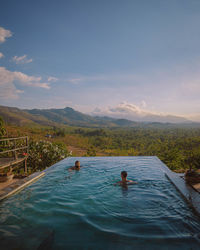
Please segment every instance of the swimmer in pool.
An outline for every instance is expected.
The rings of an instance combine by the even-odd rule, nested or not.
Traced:
[[[126,171],[122,171],[121,174],[121,178],[122,180],[114,184],[115,185],[129,185],[136,184],[138,183],[132,180],[127,180],[127,172]]]
[[[78,162],[77,160],[75,163],[75,166],[69,168],[68,170],[70,171],[74,170],[79,171],[81,167],[80,164],[79,160]]]

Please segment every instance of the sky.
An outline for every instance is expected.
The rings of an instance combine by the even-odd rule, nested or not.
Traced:
[[[200,0],[194,0],[100,0],[0,0],[0,105],[29,109],[36,108],[63,108],[67,106],[86,113],[105,115],[118,111],[124,112],[128,110],[127,115],[131,112],[137,112],[138,115],[149,114],[165,115],[169,114],[183,116],[199,122],[200,120]]]

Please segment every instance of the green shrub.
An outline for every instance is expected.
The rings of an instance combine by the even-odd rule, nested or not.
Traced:
[[[44,169],[69,156],[69,154],[67,150],[65,145],[61,143],[52,143],[48,141],[35,141],[31,140],[29,144],[29,151],[28,164],[29,172],[33,172]]]

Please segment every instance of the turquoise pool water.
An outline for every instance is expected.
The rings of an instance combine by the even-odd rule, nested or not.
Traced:
[[[95,157],[93,158],[79,158],[83,167],[79,172],[70,172],[66,169],[72,166],[77,158],[67,158],[48,169],[46,176],[26,188],[19,193],[0,203],[0,249],[137,249],[200,249],[199,235],[200,231],[200,221],[176,189],[165,176],[162,170],[162,164],[158,158],[154,157]],[[119,180],[122,169],[128,171],[128,177],[139,183],[126,188],[112,185]]]

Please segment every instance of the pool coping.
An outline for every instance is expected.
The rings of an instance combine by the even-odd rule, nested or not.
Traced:
[[[5,199],[14,194],[18,192],[22,189],[41,178],[45,175],[45,172],[41,171],[43,172],[36,172],[25,178],[17,180],[17,181],[5,187],[6,188],[1,189],[0,194],[0,202]]]
[[[0,202],[7,198],[11,196],[25,188],[25,187],[29,185],[46,175],[46,171],[47,172],[51,169],[57,166],[57,164],[64,160],[64,159],[60,161],[41,171],[36,172],[22,179],[20,179],[0,190]]]
[[[156,156],[156,157],[161,163],[161,168],[164,173],[169,180],[176,188],[190,205],[192,205],[192,208],[196,211],[199,216],[200,214],[200,194],[197,190],[188,184],[186,182],[184,178],[184,174],[178,174],[172,171]]]

